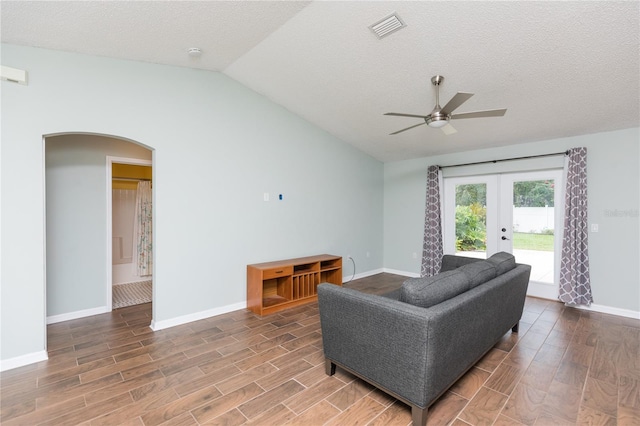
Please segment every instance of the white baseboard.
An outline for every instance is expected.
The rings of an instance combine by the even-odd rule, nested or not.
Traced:
[[[158,321],[152,320],[150,327],[152,330],[157,331],[176,326],[230,312],[242,309],[246,309],[247,305],[246,301],[235,304],[187,315],[166,320]],[[343,283],[349,282],[353,279],[363,278],[385,272],[383,269],[377,269],[357,274],[352,278],[351,276],[343,277]]]
[[[152,320],[150,326],[153,331],[157,331],[168,328],[215,316],[242,309],[246,309],[247,305],[246,301],[238,303],[191,314],[186,315],[166,320],[158,321]]]
[[[592,304],[590,306],[565,304],[565,306],[572,308],[607,314],[635,319],[640,319],[640,312],[619,308],[602,305]],[[557,293],[557,287],[550,285],[540,285],[531,287],[531,282],[527,292],[527,296],[563,303],[558,300]]]
[[[4,371],[16,368],[35,363],[47,360],[48,356],[47,351],[41,351],[5,360],[0,360],[0,371]]]
[[[50,316],[47,317],[47,324],[52,324],[90,316],[106,313],[112,311],[105,306],[102,307],[94,308],[85,310],[72,312],[69,313]]]
[[[640,312],[619,308],[602,305],[592,304],[589,306],[580,306],[568,305],[569,307],[601,313],[624,317],[635,319],[640,319]],[[557,296],[557,290],[554,286],[541,283],[534,283],[539,285],[529,286],[528,296],[549,300],[558,301]],[[414,273],[387,268],[383,268],[382,272],[409,277],[419,277],[419,273]],[[546,287],[552,288],[551,292]]]
[[[383,272],[398,275],[404,276],[412,278],[416,278],[420,277],[420,274],[418,273],[409,272],[398,270],[386,268],[383,268]]]
[[[355,276],[350,275],[345,277],[344,275],[342,280],[343,284],[348,282],[354,280],[367,277],[378,274],[383,272],[383,269],[377,269],[369,271],[368,271],[361,273],[353,275]]]
[[[640,320],[640,312],[624,309],[612,307],[601,305],[592,304],[589,306],[567,305],[567,306],[579,309],[601,313],[624,317],[636,319]]]

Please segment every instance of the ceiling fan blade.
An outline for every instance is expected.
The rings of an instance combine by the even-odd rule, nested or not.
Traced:
[[[429,116],[421,115],[407,114],[403,113],[399,113],[389,112],[382,115],[397,116],[408,117],[421,118],[425,119]]]
[[[465,102],[471,97],[473,96],[473,93],[459,92],[451,98],[451,100],[440,110],[444,114],[450,114],[461,105]]]
[[[442,132],[446,135],[449,135],[457,133],[457,130],[449,123],[448,122],[445,126],[441,127]]]
[[[403,129],[392,133],[389,134],[391,135],[395,135],[397,134],[413,128],[426,124],[426,122],[422,122],[422,123],[417,124]]]
[[[451,115],[451,119],[459,119],[474,118],[493,117],[497,117],[504,116],[507,110],[505,109],[499,109],[495,110],[478,111]]]

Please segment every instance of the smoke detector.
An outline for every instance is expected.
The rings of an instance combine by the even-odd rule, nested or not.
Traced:
[[[196,47],[191,47],[193,48],[189,48],[187,52],[190,57],[200,57],[202,53],[201,49]]]
[[[369,26],[369,29],[380,39],[381,39],[407,26],[402,19],[394,12],[394,13]]]

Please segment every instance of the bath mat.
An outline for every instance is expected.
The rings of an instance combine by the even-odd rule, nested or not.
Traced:
[[[114,285],[112,294],[113,308],[118,308],[151,302],[152,300],[152,281],[146,281],[124,284]]]

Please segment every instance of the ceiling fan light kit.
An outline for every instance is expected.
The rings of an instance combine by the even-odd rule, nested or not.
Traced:
[[[458,114],[451,113],[473,96],[473,93],[461,92],[457,92],[444,107],[440,107],[439,100],[439,87],[444,80],[444,76],[439,75],[431,77],[431,82],[436,88],[436,104],[432,112],[427,115],[420,115],[388,112],[383,115],[423,118],[424,122],[400,130],[389,134],[394,135],[419,126],[425,124],[433,128],[441,128],[445,135],[456,133],[455,129],[449,124],[450,120],[455,119],[494,117],[502,116],[506,113],[506,109],[478,111]]]
[[[432,127],[433,128],[440,128],[446,125],[449,121],[450,120],[448,116],[438,113],[431,113],[425,120],[428,126]]]

